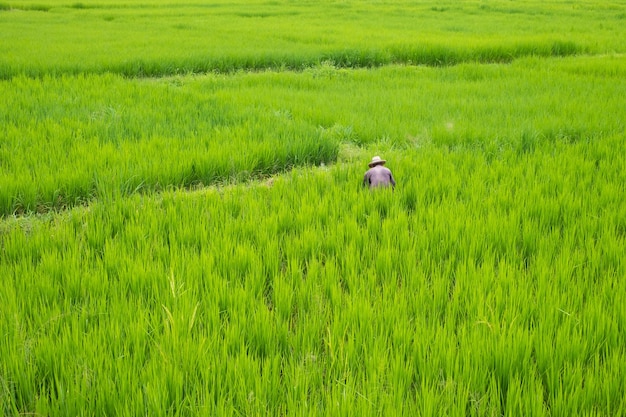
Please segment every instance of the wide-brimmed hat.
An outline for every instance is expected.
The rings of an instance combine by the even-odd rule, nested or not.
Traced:
[[[368,165],[369,167],[373,167],[377,165],[384,165],[386,162],[387,161],[382,159],[378,156],[374,156],[371,161]]]

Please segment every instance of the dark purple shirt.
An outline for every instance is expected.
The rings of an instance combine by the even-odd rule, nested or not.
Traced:
[[[391,186],[395,188],[396,183],[390,170],[382,165],[376,165],[368,170],[365,174],[363,182],[370,188],[381,187],[386,187]]]

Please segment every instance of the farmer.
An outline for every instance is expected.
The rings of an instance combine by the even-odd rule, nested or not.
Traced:
[[[394,190],[396,183],[391,171],[383,165],[387,162],[378,156],[374,156],[368,166],[371,168],[364,174],[363,184],[371,189],[378,187],[387,187],[391,186]]]

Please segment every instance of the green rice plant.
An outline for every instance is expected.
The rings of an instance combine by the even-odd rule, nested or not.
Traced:
[[[2,414],[95,415],[623,415],[625,408],[624,274],[623,250],[625,225],[623,139],[624,59],[618,55],[549,59],[545,56],[622,51],[613,35],[619,32],[621,5],[536,3],[326,4],[144,4],[103,1],[97,4],[53,5],[43,14],[27,1],[0,17],[9,21],[4,37],[33,22],[51,41],[70,38],[50,16],[67,19],[65,28],[85,30],[83,40],[102,38],[103,56],[78,42],[65,50],[82,59],[77,64],[55,49],[19,55],[11,52],[29,37],[4,44],[3,112],[0,175],[0,409]],[[372,154],[384,154],[399,183],[395,190],[366,190],[360,181]],[[207,15],[222,35],[199,45],[200,55],[177,44],[204,32]],[[257,40],[239,49],[206,51],[215,39],[226,49],[233,37]],[[158,47],[127,58],[146,39],[161,40],[173,32],[190,36],[171,36]],[[282,70],[197,76],[194,71],[270,68]],[[421,62],[438,68],[395,65],[376,69],[347,70],[341,67],[377,66],[393,62]],[[188,74],[164,79],[125,79],[106,71],[132,75]],[[602,22],[592,37],[581,22]],[[129,35],[126,28],[145,29],[143,40]],[[370,32],[385,23],[397,29]],[[571,33],[552,36],[566,25]]]
[[[3,144],[2,187],[3,193],[11,193],[13,198],[3,195],[3,214],[61,209],[105,196],[163,189],[169,186],[190,186],[263,177],[293,166],[331,161],[336,157],[338,142],[334,137],[322,136],[317,128],[261,108],[229,114],[228,105],[223,106],[210,100],[198,103],[193,100],[179,108],[170,107],[162,114],[149,104],[160,100],[171,101],[178,94],[165,85],[146,84],[142,87],[115,77],[94,78],[87,76],[71,80],[66,79],[41,81],[22,79],[5,84],[17,87],[13,94],[8,93],[6,108],[23,108],[23,113],[13,113],[3,128],[6,140]],[[102,87],[116,85],[113,89],[130,87],[121,95],[92,99]],[[57,94],[68,88],[75,89],[73,96],[57,104]],[[35,105],[27,100],[26,90],[38,94]]]
[[[623,299],[622,231],[619,226],[625,207],[617,191],[622,183],[623,162],[615,149],[622,145],[621,135],[598,140],[541,142],[523,154],[511,147],[492,157],[475,148],[424,147],[389,151],[384,154],[399,183],[394,192],[371,192],[357,186],[368,158],[315,170],[301,168],[274,178],[273,182],[205,189],[193,192],[178,190],[99,201],[62,213],[3,220],[1,232],[2,316],[1,350],[4,412],[116,414],[298,414],[553,415],[580,414],[613,415],[623,412],[624,340],[620,329],[626,319]]]
[[[507,66],[466,64],[440,70],[410,67],[396,67],[348,72],[329,65],[324,70],[299,73],[269,72],[258,74],[243,73],[232,76],[180,77],[171,80],[133,82],[110,75],[51,78],[36,80],[19,77],[1,84],[5,98],[6,121],[3,132],[0,200],[3,214],[41,212],[83,204],[93,199],[156,191],[174,187],[192,187],[262,178],[296,166],[334,162],[339,152],[339,143],[407,148],[429,145],[452,147],[477,147],[495,158],[503,150],[511,148],[520,153],[532,152],[544,142],[597,141],[624,131],[621,124],[624,60],[618,57],[606,59],[593,57],[568,60],[542,61],[530,59]]]
[[[159,1],[148,4],[137,2],[64,3],[52,0],[44,4],[27,1],[8,2],[2,15],[3,23],[0,77],[5,80],[21,74],[38,77],[49,74],[115,73],[131,77],[147,77],[217,71],[224,72],[278,68],[301,70],[330,59],[342,67],[369,67],[398,63],[442,66],[468,62],[509,62],[513,59],[530,56],[565,56],[583,54],[623,53],[623,24],[624,5],[618,2],[605,7],[595,2],[588,2],[580,8],[565,3],[525,1],[512,7],[506,0],[484,4],[451,2],[444,5],[439,2],[416,3],[405,1],[392,3],[332,2],[315,3],[299,2],[238,2],[220,3],[192,2],[181,4]],[[25,29],[36,26],[37,32]]]

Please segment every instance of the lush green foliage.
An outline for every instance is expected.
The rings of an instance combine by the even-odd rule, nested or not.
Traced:
[[[0,416],[219,415],[626,416],[626,348],[625,179],[626,59],[624,55],[624,2],[393,2],[369,1],[184,3],[113,1],[68,4],[23,0],[0,3],[0,355]],[[396,190],[368,191],[360,184],[368,160],[376,153],[386,158],[398,181]]]
[[[240,99],[221,98],[214,93],[219,83],[210,80],[195,88],[187,88],[176,82],[131,82],[115,76],[89,76],[34,79],[20,77],[2,83],[4,122],[0,130],[4,139],[0,147],[0,213],[41,211],[69,206],[95,198],[163,188],[170,186],[192,186],[265,176],[300,164],[316,164],[336,159],[339,140],[305,121],[292,119],[286,115],[248,105]]]
[[[48,415],[155,415],[237,414],[254,415],[595,415],[620,415],[624,410],[626,359],[623,244],[626,232],[626,209],[623,201],[625,161],[613,151],[623,138],[573,143],[557,141],[526,153],[504,152],[493,158],[470,149],[449,151],[433,146],[407,152],[386,152],[401,186],[394,192],[371,193],[358,187],[363,164],[347,161],[322,171],[299,170],[266,184],[103,201],[48,218],[16,219],[4,225],[1,269],[3,386],[6,413],[31,410]]]
[[[0,145],[0,214],[66,207],[103,196],[161,189],[170,186],[195,186],[264,176],[300,164],[315,165],[335,161],[340,141],[361,145],[381,143],[396,147],[419,146],[429,143],[448,147],[469,146],[491,154],[504,147],[526,152],[540,142],[564,139],[573,142],[623,133],[626,89],[626,59],[589,57],[560,60],[523,59],[512,64],[467,64],[441,69],[395,66],[373,70],[350,71],[338,69],[328,63],[301,73],[278,72],[244,73],[227,76],[177,77],[163,80],[131,81],[110,74],[38,79],[19,77],[0,83],[4,121],[0,129],[5,140]]]
[[[49,0],[35,1],[8,1],[9,10],[0,11],[0,78],[8,78],[17,74],[32,75],[91,72],[112,72],[136,76],[245,69],[278,68],[300,69],[331,59],[338,65],[351,67],[401,63],[444,65],[470,60],[484,62],[509,62],[514,58],[528,55],[559,56],[583,52],[596,53],[625,52],[626,24],[626,8],[623,2],[604,3],[595,1],[513,2],[500,0],[487,2],[459,1],[416,2],[410,1],[299,1],[185,2],[178,4],[167,1],[104,1],[71,4]]]

